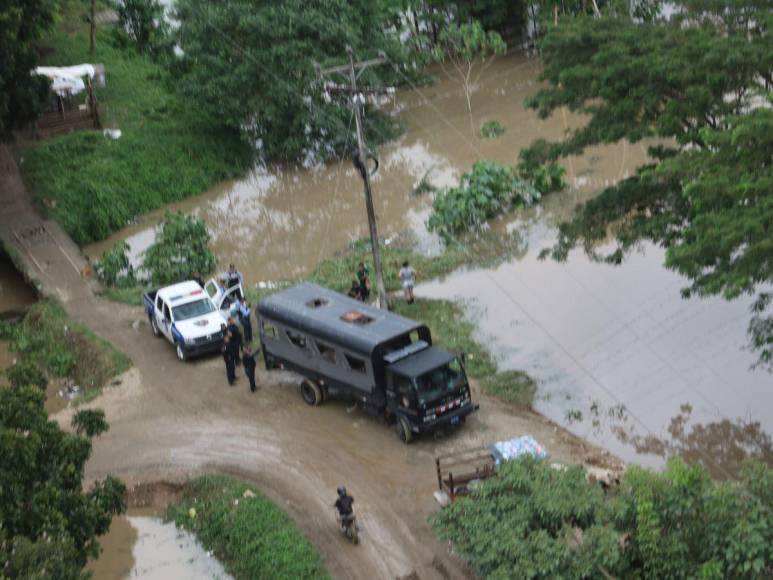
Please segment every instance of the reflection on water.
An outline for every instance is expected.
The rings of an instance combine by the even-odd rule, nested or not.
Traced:
[[[719,435],[728,425],[757,426],[760,456],[766,457],[764,441],[773,427],[773,381],[769,373],[749,370],[755,355],[745,350],[749,298],[728,302],[718,298],[681,300],[679,290],[685,280],[662,267],[663,251],[646,245],[619,268],[591,262],[583,253],[573,252],[565,265],[536,259],[540,249],[553,241],[552,229],[540,222],[521,224],[532,244],[524,257],[489,271],[472,270],[455,273],[444,281],[419,286],[417,295],[472,301],[481,339],[491,345],[501,369],[524,369],[539,381],[539,393],[536,408],[561,424],[572,418],[569,428],[620,455],[623,459],[653,466],[662,465],[663,453],[681,453],[693,460],[699,438]],[[672,432],[672,418],[679,415],[686,401],[691,407],[692,428],[681,443],[678,432]],[[704,463],[716,463],[712,471],[735,470],[739,462],[729,460],[726,452],[715,458],[707,452],[716,446],[716,441],[706,440]],[[642,440],[669,442],[653,455]],[[732,446],[737,450],[754,450],[746,442]]]
[[[162,580],[177,579],[196,580],[225,579],[230,578],[218,561],[203,549],[194,536],[185,531],[178,530],[173,523],[165,523],[156,517],[136,516],[128,515],[114,518],[109,532],[99,540],[103,551],[97,560],[89,563],[88,570],[92,572],[94,580],[117,580],[127,578],[142,578],[148,580]]]
[[[523,108],[523,99],[537,91],[539,63],[518,53],[500,59],[484,73],[473,94],[473,132],[459,81],[442,77],[434,85],[416,90],[408,88],[399,90],[391,107],[407,128],[404,137],[379,149],[380,169],[373,180],[374,202],[381,236],[388,237],[411,229],[422,252],[437,249],[437,241],[424,227],[432,201],[430,194],[417,195],[412,192],[423,178],[436,187],[450,186],[479,159],[486,158],[515,165],[519,150],[536,138],[558,139],[568,127],[579,122],[578,117],[558,115],[548,121],[539,121],[534,113]],[[368,236],[361,180],[349,160],[307,169],[277,165],[256,168],[244,179],[223,183],[203,195],[172,205],[168,209],[194,213],[206,220],[221,269],[233,260],[251,285],[259,281],[286,279],[308,274],[322,260],[347,247],[350,242]],[[644,144],[596,148],[581,157],[567,160],[567,178],[578,187],[558,209],[561,218],[579,200],[595,189],[615,181],[646,160]],[[127,239],[135,266],[139,253],[152,244],[155,226],[163,216],[162,209],[144,217],[141,224],[131,226],[107,240],[84,248],[87,254],[96,259],[119,239]],[[480,139],[476,132],[481,123],[495,118],[508,129],[499,139]]]

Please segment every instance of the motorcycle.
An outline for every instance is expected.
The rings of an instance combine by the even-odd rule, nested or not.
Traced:
[[[336,519],[341,531],[354,545],[358,545],[359,541],[359,530],[356,521],[356,517],[354,513],[352,513],[342,517],[340,513],[336,509]]]

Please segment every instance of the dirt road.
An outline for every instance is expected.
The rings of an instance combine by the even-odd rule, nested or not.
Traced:
[[[221,359],[213,358],[179,364],[170,345],[152,336],[142,310],[105,301],[94,295],[94,285],[81,274],[85,264],[78,249],[55,223],[42,220],[30,205],[17,168],[6,146],[0,146],[0,237],[18,251],[29,272],[45,292],[60,299],[70,314],[130,356],[135,365],[118,386],[110,387],[92,405],[105,409],[111,429],[95,441],[93,454],[87,466],[87,477],[95,480],[111,472],[131,484],[156,481],[179,481],[190,475],[208,472],[226,472],[249,479],[288,511],[322,555],[332,575],[339,578],[462,578],[471,576],[471,571],[434,538],[426,517],[438,508],[431,497],[436,485],[433,457],[437,454],[528,433],[534,435],[558,461],[569,462],[610,460],[602,454],[536,414],[515,409],[478,394],[481,410],[457,433],[445,439],[425,438],[409,446],[403,445],[389,428],[366,417],[359,409],[347,409],[342,402],[330,402],[319,408],[308,408],[298,394],[294,376],[278,372],[259,372],[260,391],[251,395],[242,376],[235,387],[227,387]],[[336,486],[345,483],[353,495],[363,531],[361,546],[352,547],[337,533],[332,510]],[[64,424],[69,423],[67,410],[56,417]]]

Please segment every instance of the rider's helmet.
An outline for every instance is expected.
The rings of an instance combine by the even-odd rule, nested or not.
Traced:
[[[347,495],[347,491],[344,485],[338,487],[337,492],[339,496],[340,497],[344,497]]]

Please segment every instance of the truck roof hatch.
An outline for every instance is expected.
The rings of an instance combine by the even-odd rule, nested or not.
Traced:
[[[421,339],[398,350],[390,352],[384,356],[384,361],[388,364],[392,364],[406,357],[426,349],[430,345]]]

